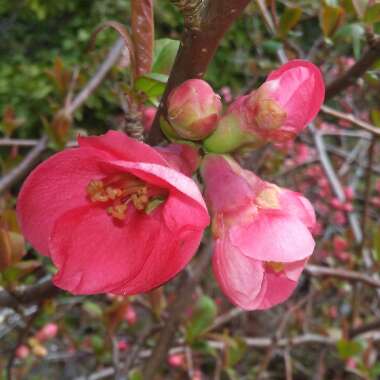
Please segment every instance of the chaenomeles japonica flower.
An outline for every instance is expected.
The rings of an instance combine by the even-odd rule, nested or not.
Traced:
[[[204,141],[205,150],[215,153],[228,153],[247,145],[257,147],[267,143],[283,143],[292,139],[304,129],[316,116],[324,100],[325,88],[323,79],[320,70],[310,62],[303,60],[293,60],[283,65],[269,75],[267,79],[258,89],[236,99],[229,107],[219,122],[216,131]]]
[[[264,181],[251,172],[243,169],[230,157],[219,155],[207,155],[203,161],[201,171],[205,186],[205,198],[212,216],[212,230],[214,239],[213,258],[213,269],[219,285],[228,298],[239,307],[249,310],[269,308],[286,300],[294,290],[303,269],[315,246],[311,231],[316,223],[314,210],[309,201],[300,194]]]
[[[204,230],[209,223],[209,215],[201,194],[195,182],[188,176],[195,170],[198,163],[197,152],[191,147],[186,145],[169,147],[158,150],[128,137],[120,132],[110,131],[100,137],[78,137],[79,147],[57,153],[38,166],[27,178],[20,192],[17,204],[18,218],[26,238],[38,252],[44,255],[49,256],[58,270],[53,279],[55,285],[76,294],[112,293],[119,294],[134,294],[148,291],[171,279],[190,261],[199,246]]]

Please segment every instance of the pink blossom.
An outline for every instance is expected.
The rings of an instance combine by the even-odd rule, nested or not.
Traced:
[[[207,82],[199,79],[191,79],[186,81],[172,91],[168,98],[168,121],[178,135],[183,138],[191,140],[201,140],[211,134],[215,129],[220,116],[222,106],[220,98],[213,90]]]
[[[175,368],[183,367],[185,363],[185,358],[183,354],[170,354],[168,360],[169,365]]]
[[[125,351],[129,349],[129,344],[125,341],[127,340],[122,339],[117,342],[117,346],[120,351]]]
[[[336,236],[333,238],[333,242],[334,250],[337,251],[343,251],[347,249],[348,248],[348,244],[347,240],[340,236]]]
[[[24,359],[28,357],[30,354],[30,349],[25,345],[20,345],[16,350],[16,357],[20,359]]]
[[[237,98],[229,107],[226,113],[219,122],[217,129],[204,143],[206,150],[217,153],[226,153],[248,144],[255,146],[270,142],[278,144],[292,139],[304,129],[316,116],[324,100],[325,87],[320,70],[310,62],[302,60],[292,60],[270,74],[264,84],[258,89],[247,95]]]
[[[142,122],[145,134],[146,132],[147,134],[150,130],[152,126],[157,110],[155,107],[146,107],[143,109],[142,116]]]
[[[171,279],[188,263],[198,248],[204,229],[209,224],[209,216],[201,194],[195,182],[185,175],[172,168],[169,163],[158,151],[119,132],[111,131],[100,137],[78,137],[79,147],[57,153],[38,166],[25,181],[18,198],[17,209],[19,221],[26,238],[40,253],[50,257],[58,270],[53,279],[56,285],[75,294],[111,293],[118,294],[134,294],[148,291]]]
[[[133,305],[129,304],[124,313],[124,318],[128,323],[129,325],[133,325],[137,322],[138,316],[137,318],[137,314]]]
[[[49,323],[45,325],[36,333],[35,338],[41,342],[52,339],[53,338],[57,335],[58,331],[58,325],[55,323]]]
[[[202,174],[205,184],[205,197],[212,213],[214,244],[213,267],[217,280],[223,291],[234,304],[248,310],[268,308],[286,300],[296,287],[298,279],[308,259],[313,251],[315,243],[310,232],[316,222],[313,208],[307,199],[298,193],[280,188],[273,184],[263,181],[251,172],[244,170],[234,161],[226,156],[207,155],[202,165]]]

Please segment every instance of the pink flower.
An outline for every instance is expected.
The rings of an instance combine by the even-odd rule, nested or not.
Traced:
[[[157,110],[155,107],[146,107],[143,109],[142,116],[142,122],[145,134],[146,132],[147,134],[150,130],[152,126]]]
[[[49,323],[45,325],[36,333],[36,339],[40,341],[41,342],[52,339],[53,338],[57,335],[58,331],[58,325],[55,323]]]
[[[168,361],[169,365],[175,368],[183,367],[185,364],[185,356],[181,353],[177,354],[170,354],[168,358]]]
[[[202,167],[202,176],[205,182],[205,196],[212,213],[214,242],[213,267],[217,280],[223,291],[232,302],[242,308],[248,310],[269,308],[286,300],[295,289],[299,277],[314,248],[314,241],[309,230],[314,227],[316,221],[314,211],[309,201],[299,194],[264,181],[251,172],[242,169],[235,161],[225,156],[209,155],[204,160]]]
[[[172,91],[168,98],[168,121],[178,135],[183,138],[191,140],[201,140],[211,134],[215,129],[220,116],[222,106],[220,98],[213,90],[207,82],[199,79],[191,79],[186,81]]]
[[[209,224],[209,216],[202,197],[196,184],[188,177],[172,168],[167,160],[158,152],[149,146],[128,137],[120,132],[111,131],[100,137],[78,137],[79,148],[70,149],[56,154],[37,167],[26,180],[19,195],[17,207],[19,222],[28,241],[42,254],[50,257],[58,270],[54,278],[55,285],[76,294],[112,293],[117,294],[133,294],[147,291],[158,286],[172,278],[188,263],[198,248],[204,229]]]
[[[258,89],[247,95],[239,97],[231,104],[226,113],[220,121],[217,129],[205,142],[206,150],[217,153],[226,153],[245,145],[261,145],[268,142],[277,143],[282,143],[294,138],[298,134],[315,118],[323,102],[325,89],[323,80],[320,70],[310,62],[302,60],[292,60],[270,74],[264,84]]]
[[[25,345],[20,345],[16,350],[16,357],[20,359],[24,359],[28,357],[30,354],[30,349]]]
[[[129,325],[133,325],[137,322],[138,316],[137,318],[137,314],[133,306],[134,305],[129,304],[127,308],[124,313],[124,318],[128,323]]]

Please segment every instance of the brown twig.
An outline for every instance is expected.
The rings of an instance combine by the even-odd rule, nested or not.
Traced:
[[[380,129],[370,124],[355,117],[354,115],[345,113],[335,110],[332,108],[325,105],[321,106],[321,111],[326,114],[351,123],[373,134],[380,136]]]
[[[15,183],[25,176],[30,169],[36,162],[47,147],[48,139],[45,135],[39,141],[37,145],[26,155],[22,162],[18,165],[11,171],[5,175],[0,179],[0,194],[4,192],[10,188]]]
[[[325,99],[327,100],[339,94],[345,89],[350,86],[368,70],[375,62],[380,56],[380,38],[374,38],[367,50],[360,59],[343,74],[337,78],[327,85],[326,90],[326,94]]]
[[[359,335],[375,330],[379,330],[380,328],[380,319],[377,319],[373,321],[351,329],[350,330],[348,334],[349,338],[352,339]]]
[[[182,42],[170,75],[162,100],[147,141],[153,145],[159,143],[163,136],[159,124],[159,120],[163,115],[165,118],[167,112],[166,103],[167,98],[171,90],[186,80],[193,78],[202,78],[216,51],[220,41],[231,25],[242,12],[248,4],[250,0],[204,0],[204,7],[200,8],[201,14],[199,28],[185,28],[181,41]],[[190,3],[193,0],[186,0]]]
[[[64,109],[58,112],[63,112],[66,117],[71,118],[72,114],[82,105],[101,83],[109,71],[119,58],[123,45],[123,40],[119,39],[113,46],[105,60],[100,66],[95,74],[86,85],[73,100],[71,103],[65,105]],[[36,146],[26,155],[22,162],[11,171],[1,178],[0,183],[0,194],[7,190],[26,175],[31,168],[33,167],[47,147],[48,145],[48,140],[46,136],[43,136],[38,142]]]
[[[366,171],[365,184],[364,204],[363,211],[362,222],[362,226],[363,236],[361,244],[361,251],[366,248],[367,238],[367,223],[369,215],[369,207],[371,190],[372,168],[374,157],[376,142],[376,137],[373,137],[369,148],[368,157],[368,163]]]
[[[23,287],[16,289],[11,296],[7,290],[0,291],[0,307],[9,307],[16,308],[20,304],[25,305],[39,302],[46,299],[57,295],[60,291],[49,279],[38,284],[27,287]]]
[[[207,242],[202,250],[198,254],[198,260],[192,273],[191,277],[183,278],[177,293],[176,299],[168,309],[168,318],[161,332],[157,343],[143,370],[143,379],[153,379],[159,368],[166,357],[178,326],[185,310],[191,303],[191,296],[196,285],[204,273],[209,263],[210,256],[209,254],[210,246]]]
[[[7,366],[6,369],[7,376],[7,380],[11,380],[13,379],[12,370],[14,362],[16,355],[17,348],[22,344],[34,322],[39,313],[40,309],[40,306],[35,313],[31,315],[27,322],[26,326],[21,330],[17,339],[17,341],[14,347],[8,360]]]
[[[380,281],[372,277],[362,273],[341,269],[337,269],[319,266],[313,265],[308,265],[305,269],[306,272],[312,276],[319,277],[333,277],[338,278],[344,280],[355,282],[360,282],[372,287],[376,288],[380,288]]]

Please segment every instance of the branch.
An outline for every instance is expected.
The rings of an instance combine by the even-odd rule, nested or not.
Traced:
[[[325,99],[327,100],[335,96],[351,85],[360,77],[374,64],[376,60],[380,58],[380,38],[378,37],[371,41],[369,45],[368,49],[361,58],[342,75],[327,85],[326,90],[326,94]]]
[[[202,78],[218,47],[220,41],[232,24],[239,16],[248,4],[250,0],[209,0],[204,2],[204,7],[196,7],[194,16],[197,20],[200,11],[200,18],[195,27],[187,26],[182,36],[181,45],[174,64],[163,96],[148,139],[148,142],[153,145],[159,143],[163,136],[159,124],[160,117],[166,117],[167,112],[166,103],[167,98],[172,89],[176,87],[187,79],[196,78]],[[175,3],[200,3],[193,0],[175,0]]]
[[[119,39],[113,46],[105,60],[100,66],[95,74],[74,99],[71,103],[67,104],[63,109],[57,112],[62,112],[67,118],[71,118],[72,114],[82,105],[101,83],[113,65],[117,62],[124,44],[122,39]],[[36,146],[26,155],[22,162],[0,180],[0,194],[9,189],[14,184],[25,176],[28,172],[35,164],[48,146],[48,140],[46,136],[43,136],[38,142]],[[26,140],[28,144],[30,141]]]
[[[95,74],[69,105],[65,108],[65,112],[70,115],[71,115],[82,105],[101,83],[106,76],[110,70],[118,60],[122,50],[124,46],[124,40],[120,37],[115,44],[114,44],[103,63],[99,67]]]
[[[305,271],[312,276],[319,277],[335,277],[344,280],[355,282],[361,282],[369,286],[376,288],[380,288],[380,280],[374,278],[368,275],[361,273],[342,269],[338,269],[319,266],[313,265],[306,265]]]
[[[37,303],[46,299],[53,297],[59,293],[60,291],[49,279],[38,284],[32,286],[26,287],[21,287],[12,292],[11,294],[5,290],[0,291],[0,307],[7,307],[16,308],[19,304],[26,305],[30,304]]]
[[[160,336],[152,353],[148,360],[143,372],[143,379],[152,379],[163,362],[164,362],[170,347],[172,340],[173,340],[179,324],[185,310],[192,301],[192,292],[204,273],[209,263],[210,257],[209,252],[210,248],[210,244],[206,243],[204,247],[197,255],[199,257],[191,276],[186,279],[183,278],[182,282],[178,290],[176,299],[168,309],[168,318],[165,325],[162,330]]]
[[[337,118],[343,120],[347,121],[369,132],[378,136],[380,136],[380,129],[364,121],[357,119],[354,115],[345,113],[335,110],[332,108],[325,105],[321,106],[321,111],[326,114]]]
[[[7,190],[15,183],[25,176],[30,169],[34,165],[46,148],[48,143],[48,138],[45,136],[40,139],[38,143],[25,157],[22,162],[18,165],[11,171],[5,175],[0,179],[0,195]]]

